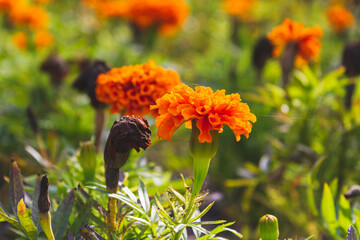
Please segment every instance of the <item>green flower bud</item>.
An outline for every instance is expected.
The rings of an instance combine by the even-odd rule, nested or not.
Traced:
[[[260,236],[262,240],[277,240],[279,236],[278,220],[277,219],[275,216],[268,214],[267,214],[260,218],[259,222],[259,226]]]
[[[79,161],[80,165],[83,170],[84,178],[85,182],[87,181],[91,181],[93,180],[95,176],[95,172],[97,165],[97,161],[95,149],[94,145],[89,141],[88,142],[84,142],[80,143],[80,150],[77,157]]]

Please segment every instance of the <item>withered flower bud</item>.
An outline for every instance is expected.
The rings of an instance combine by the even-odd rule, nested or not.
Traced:
[[[41,180],[40,183],[40,191],[38,201],[38,209],[40,213],[45,213],[49,211],[50,209],[50,201],[49,197],[48,190],[49,183],[47,175],[44,175]]]
[[[145,150],[151,143],[150,138],[151,132],[150,127],[148,121],[144,117],[134,116],[123,116],[119,121],[115,121],[110,131],[106,144],[104,152],[104,156],[105,162],[106,167],[118,169],[123,166],[126,162],[128,158],[131,148],[134,148],[138,153],[141,148]]]
[[[40,69],[48,74],[49,74],[51,82],[54,87],[59,87],[68,73],[68,67],[65,61],[56,54],[52,53],[45,59],[40,68]]]
[[[254,66],[258,71],[262,71],[266,63],[266,61],[272,57],[272,52],[274,47],[271,42],[267,37],[261,37],[256,43],[253,50],[252,58],[252,62]]]
[[[26,112],[30,127],[31,127],[32,131],[36,134],[38,134],[39,131],[38,120],[36,116],[32,107],[30,105],[28,108],[27,106]]]
[[[73,84],[73,87],[81,92],[87,93],[87,94],[90,99],[91,104],[95,109],[102,108],[106,108],[106,104],[101,102],[96,99],[96,95],[95,91],[97,84],[97,78],[99,74],[103,73],[107,73],[111,68],[107,63],[103,61],[97,60],[84,70],[76,79]]]
[[[345,74],[349,77],[355,77],[359,75],[360,75],[360,42],[355,42],[357,43],[350,43],[346,45],[344,51],[343,49],[342,64],[346,70],[345,69]]]
[[[360,75],[360,42],[355,42],[357,43],[350,43],[346,45],[344,50],[343,53],[342,60],[342,64],[345,68],[345,75],[350,78],[353,78],[359,75]],[[349,110],[352,104],[352,99],[355,88],[355,81],[350,82],[346,87],[345,106]]]

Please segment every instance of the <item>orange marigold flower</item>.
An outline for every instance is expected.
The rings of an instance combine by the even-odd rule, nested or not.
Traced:
[[[348,28],[355,23],[355,21],[354,17],[351,12],[341,5],[333,5],[328,8],[326,12],[327,16],[328,19],[332,26],[336,32],[342,32]]]
[[[155,101],[166,93],[169,92],[172,87],[181,83],[180,77],[178,73],[174,71],[165,69],[156,65],[155,61],[152,60],[145,64],[125,66],[120,68],[114,68],[105,74],[100,74],[97,79],[96,96],[99,101],[112,105],[110,112],[113,113],[120,113],[125,110],[125,115],[138,115],[142,116],[148,114],[152,114],[154,117],[155,111],[150,111],[150,105],[155,104]]]
[[[316,59],[320,56],[321,43],[319,39],[323,35],[322,30],[320,26],[316,26],[308,28],[305,28],[303,22],[296,22],[286,18],[282,24],[274,28],[268,35],[269,40],[271,41],[274,46],[273,55],[278,58],[282,52],[287,44],[294,42],[297,44],[297,55],[295,60],[295,64],[298,68],[306,64],[311,59]]]
[[[36,31],[34,37],[34,43],[37,49],[39,49],[51,46],[54,44],[54,39],[53,35],[48,32],[49,31],[43,30],[38,30],[40,31]]]
[[[27,46],[27,40],[28,40],[27,36],[25,32],[19,32],[15,34],[14,34],[12,38],[12,41],[15,46],[22,50],[25,50]]]
[[[174,87],[170,93],[166,94],[156,101],[156,105],[151,106],[151,109],[157,110],[159,115],[156,119],[155,123],[158,128],[157,136],[171,141],[173,133],[184,123],[188,128],[193,118],[197,120],[196,125],[200,132],[198,139],[200,143],[211,142],[212,138],[209,132],[211,130],[223,131],[223,124],[228,125],[233,131],[237,141],[240,141],[240,135],[244,135],[247,139],[252,129],[252,125],[250,121],[254,123],[256,119],[255,115],[251,113],[247,104],[242,102],[239,94],[235,94],[225,95],[225,90],[217,90],[215,93],[210,87],[195,87],[195,90],[184,84],[181,84]]]
[[[0,0],[0,11],[9,11],[13,6],[15,1],[13,0]]]
[[[187,3],[183,0],[108,0],[84,0],[87,4],[95,9],[101,15],[108,17],[119,17],[127,19],[133,22],[137,25],[144,28],[155,26],[157,27],[160,34],[167,36],[174,34],[182,25],[187,17],[189,11]]]
[[[22,2],[18,2],[11,8],[10,13],[10,19],[14,24],[31,28],[31,29],[35,29],[44,28],[46,27],[49,21],[49,17],[47,12],[41,7],[40,6],[30,5],[26,2],[24,1],[20,1]]]
[[[223,0],[222,4],[224,9],[229,15],[233,15],[238,17],[243,20],[246,20],[250,18],[251,16],[251,11],[258,2],[257,0]]]
[[[40,4],[48,4],[53,1],[51,0],[34,0],[35,3]]]

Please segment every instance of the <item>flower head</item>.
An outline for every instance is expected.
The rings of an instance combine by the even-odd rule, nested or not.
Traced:
[[[13,6],[15,1],[11,0],[0,0],[0,11],[9,11]]]
[[[215,92],[209,87],[196,87],[195,90],[184,84],[173,87],[170,93],[166,94],[156,101],[156,105],[151,106],[151,109],[157,110],[158,116],[155,123],[158,128],[157,135],[161,138],[171,140],[175,131],[184,123],[189,127],[192,119],[196,119],[196,125],[200,132],[198,139],[200,143],[211,142],[212,138],[210,132],[212,130],[223,131],[223,124],[228,125],[233,131],[238,142],[240,139],[240,135],[248,136],[252,129],[252,124],[249,122],[256,122],[256,118],[254,114],[250,113],[250,109],[246,103],[242,103],[239,94],[235,94],[225,95],[225,90],[219,90]]]
[[[88,64],[90,65],[89,66],[85,67],[81,73],[76,79],[73,84],[74,89],[75,88],[81,92],[83,92],[87,93],[87,94],[90,99],[91,104],[95,109],[99,109],[107,107],[105,103],[99,101],[96,97],[95,88],[96,90],[97,84],[97,79],[99,75],[99,74],[103,74],[108,72],[111,68],[111,66],[107,63],[104,61],[98,60]]]
[[[336,32],[342,32],[348,28],[355,23],[355,21],[354,17],[350,11],[345,7],[341,5],[334,5],[329,7],[326,11],[327,17],[332,26]]]
[[[95,9],[101,15],[105,17],[118,17],[130,20],[130,21],[143,28],[153,27],[157,27],[159,33],[166,36],[171,35],[177,31],[181,27],[188,15],[188,6],[184,0],[128,0],[84,0],[87,4]]]
[[[229,15],[233,15],[240,18],[240,19],[245,20],[249,19],[251,16],[251,11],[257,3],[259,1],[255,0],[223,0],[223,7],[225,10]]]
[[[47,31],[45,30],[38,30],[40,31],[36,31],[34,35],[34,42],[37,49],[40,49],[52,46],[54,43],[54,36]]]
[[[16,25],[18,25],[28,27],[32,29],[42,29],[48,26],[49,18],[48,14],[42,7],[34,5],[31,5],[25,1],[18,1],[10,10],[10,20]]]
[[[27,36],[25,32],[19,32],[15,34],[14,34],[12,38],[12,42],[15,46],[21,50],[25,50],[27,46],[28,37]]]
[[[268,214],[267,214],[260,218],[259,223],[259,228],[260,236],[262,240],[277,240],[279,236],[279,232],[278,221],[276,217],[272,215]]]
[[[148,122],[145,118],[141,117],[133,116],[123,116],[119,121],[115,121],[110,131],[106,144],[104,152],[104,157],[105,163],[107,167],[112,168],[118,169],[125,164],[129,155],[131,149],[134,148],[138,153],[142,147],[144,150],[151,145],[150,137],[151,131]]]
[[[105,74],[100,74],[97,79],[96,96],[99,101],[112,105],[110,112],[115,113],[120,113],[125,110],[125,115],[143,115],[151,113],[150,109],[150,105],[155,104],[155,101],[166,93],[169,92],[172,87],[180,83],[180,76],[174,71],[165,69],[156,65],[154,61],[149,61],[148,63],[141,65],[135,65],[125,66],[121,68],[114,68]]]
[[[295,60],[295,64],[298,68],[306,64],[311,59],[315,59],[319,57],[320,53],[321,43],[319,39],[322,35],[322,31],[321,27],[317,26],[309,28],[305,28],[303,23],[299,22],[295,22],[289,19],[285,19],[283,23],[272,30],[268,35],[269,40],[271,41],[274,46],[273,54],[275,57],[279,57],[285,48],[287,44],[291,43],[295,43],[297,48],[297,54]]]

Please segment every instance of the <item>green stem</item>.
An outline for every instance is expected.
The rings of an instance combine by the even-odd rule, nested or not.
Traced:
[[[107,226],[108,224],[108,228],[111,233],[115,233],[116,231],[116,221],[117,203],[117,199],[113,198],[109,198],[108,206],[109,212]]]

